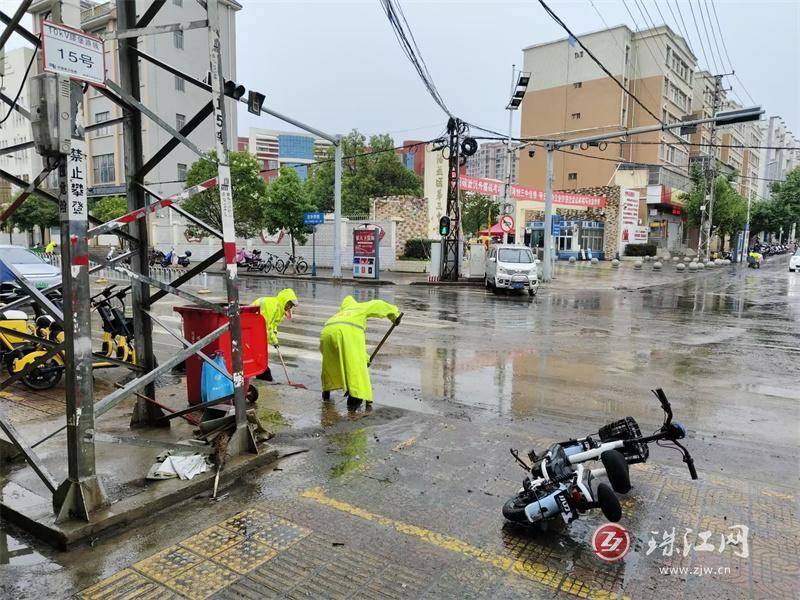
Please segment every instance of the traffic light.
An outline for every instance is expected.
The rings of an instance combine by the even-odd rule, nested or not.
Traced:
[[[265,99],[265,95],[253,90],[248,90],[248,112],[256,115],[260,115],[262,106]]]
[[[238,101],[246,92],[246,88],[242,85],[230,80],[226,80],[224,84],[224,94]]]
[[[450,228],[451,224],[450,217],[445,215],[440,218],[439,225],[439,232],[442,237],[447,237],[450,232]]]

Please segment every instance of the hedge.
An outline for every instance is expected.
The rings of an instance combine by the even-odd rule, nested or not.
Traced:
[[[625,255],[633,257],[646,256],[655,256],[657,252],[657,248],[656,244],[647,243],[643,244],[628,244],[625,248]]]
[[[431,246],[432,240],[426,239],[408,239],[405,244],[404,258],[412,259],[427,260],[430,258]]]

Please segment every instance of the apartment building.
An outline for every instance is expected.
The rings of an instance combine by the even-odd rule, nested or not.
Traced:
[[[580,40],[607,68],[627,93],[601,69],[573,38],[524,47],[524,70],[533,74],[522,104],[521,137],[549,137],[567,139],[644,126],[679,122],[692,113],[693,77],[698,60],[685,40],[665,25],[636,32],[624,25],[581,35]],[[686,236],[682,192],[690,190],[688,135],[676,130],[646,133],[624,141],[587,145],[556,153],[554,163],[554,188],[583,190],[617,183],[637,190],[643,200],[641,224],[649,227],[649,240],[669,249],[681,248]],[[532,157],[526,151],[520,156],[519,184],[541,189],[545,187],[546,153],[538,150]],[[586,225],[603,228],[605,215],[596,216]],[[556,205],[557,210],[574,213],[573,207]],[[631,94],[637,97],[647,110],[633,100]],[[583,223],[583,217],[576,213],[574,218]],[[583,232],[579,230],[574,239],[579,240]]]
[[[622,91],[574,41],[567,38],[524,48],[524,69],[533,75],[522,104],[521,131],[523,137],[549,136],[565,139],[617,130],[623,128],[657,124],[656,120]],[[624,87],[637,97],[655,116],[667,123],[676,123],[691,113],[694,72],[698,61],[683,38],[666,26],[635,32],[623,25],[583,35],[581,40]],[[689,153],[681,143],[689,139],[673,132],[655,132],[637,136],[634,143],[575,149],[576,154],[558,153],[555,159],[555,185],[558,190],[607,185],[614,177],[617,160],[650,166],[649,182],[682,189],[687,185]],[[545,185],[545,159],[543,151],[532,157],[524,154],[520,157],[519,183],[540,188]]]
[[[21,47],[2,54],[2,92],[7,96],[13,99],[22,84],[25,71],[33,56],[34,52],[33,48]],[[42,161],[33,148],[30,148],[9,153],[0,152],[0,168],[28,182],[33,180],[41,171]],[[1,115],[9,117],[0,126],[0,149],[15,146],[32,140],[32,133],[30,121],[17,111],[7,112],[8,108],[4,103]],[[27,94],[24,89],[18,101],[18,105],[25,110],[29,109]],[[13,185],[9,189],[12,194],[18,191]]]
[[[508,176],[509,153],[507,144],[502,142],[482,143],[475,154],[467,158],[467,174],[471,176],[499,180],[505,182]],[[511,180],[514,185],[517,181],[519,150],[515,149],[511,155]]]
[[[247,137],[240,138],[239,149],[248,151],[255,155],[262,163],[262,175],[267,182],[277,178],[281,167],[289,166],[294,168],[302,181],[307,180],[309,173],[309,166],[317,161],[327,159],[329,150],[332,146],[331,142],[308,133],[271,130],[256,128],[250,128]]]
[[[710,167],[711,158],[714,157],[717,169],[724,173],[735,175],[732,186],[744,197],[754,199],[758,196],[758,181],[761,158],[758,146],[762,145],[762,134],[760,122],[747,122],[716,128],[715,145],[711,146],[711,124],[698,125],[690,137],[692,144],[690,158],[690,162],[705,169]],[[692,118],[709,118],[713,115],[714,97],[716,84],[715,77],[707,71],[701,70],[695,74],[692,101]],[[717,92],[720,111],[740,109],[742,105],[727,97],[727,91],[721,85]]]
[[[800,139],[794,136],[780,116],[773,116],[760,123],[760,127],[764,149],[761,151],[759,169],[758,195],[762,198],[768,199],[771,195],[772,180],[783,181],[791,170],[800,166]]]
[[[194,86],[144,60],[140,60],[141,102],[179,130],[210,100],[209,93]],[[87,134],[87,151],[90,167],[87,177],[90,197],[124,194],[127,188],[124,170],[122,125],[110,125]],[[208,36],[206,28],[144,36],[139,41],[139,49],[199,79],[204,79],[208,72]],[[188,168],[199,156],[181,143],[147,175],[146,183],[158,194],[169,195],[182,190]],[[220,7],[222,42],[223,76],[227,79],[236,79],[235,16],[242,6],[234,0],[224,0]],[[117,31],[116,2],[99,3],[81,0],[82,29],[97,35]],[[194,0],[167,0],[152,24],[183,22],[205,19],[205,10]],[[90,87],[84,96],[84,113],[87,124],[94,124],[122,116],[122,109]],[[173,137],[148,118],[142,115],[142,138],[145,161]],[[201,149],[213,149],[215,144],[211,116],[206,122],[187,137]],[[116,40],[106,40],[105,47],[107,77],[119,82],[118,46]],[[226,102],[227,132],[231,146],[235,148],[237,127],[237,105],[231,98]],[[38,34],[39,20],[50,8],[49,0],[34,1],[30,11],[34,16],[34,30]],[[144,0],[136,0],[137,15],[143,14],[151,2]]]

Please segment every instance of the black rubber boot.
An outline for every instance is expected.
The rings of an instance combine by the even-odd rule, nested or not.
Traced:
[[[329,401],[331,397],[330,391],[323,391],[322,393],[322,397],[323,401]]]
[[[255,377],[258,379],[270,382],[274,381],[273,377],[272,376],[270,368],[268,367],[265,371]]]

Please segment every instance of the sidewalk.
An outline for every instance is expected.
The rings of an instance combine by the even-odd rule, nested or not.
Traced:
[[[523,473],[509,456],[508,447],[541,449],[557,438],[580,431],[557,431],[527,419],[478,418],[475,422],[461,418],[425,415],[379,406],[349,412],[341,401],[322,404],[314,393],[286,388],[263,402],[266,409],[277,410],[291,423],[275,440],[308,447],[311,452],[282,460],[275,470],[240,482],[223,502],[191,501],[173,508],[166,522],[159,514],[129,535],[99,540],[93,549],[76,550],[64,571],[37,576],[30,567],[21,583],[33,595],[42,588],[81,591],[79,598],[165,597],[265,598],[621,598],[668,597],[751,597],[794,598],[796,568],[782,548],[790,548],[800,531],[784,506],[797,500],[795,491],[777,484],[766,487],[721,474],[702,472],[700,481],[692,482],[683,466],[660,453],[653,462],[630,469],[635,488],[623,500],[623,523],[634,541],[632,551],[620,562],[606,563],[591,552],[591,533],[606,520],[594,512],[561,529],[539,534],[504,523],[500,508],[519,486]],[[679,541],[668,556],[663,546],[648,552],[653,530],[685,532],[713,531],[715,541],[737,523],[750,527],[749,559],[737,558],[743,546],[729,546],[722,552],[682,552]],[[698,577],[665,574],[664,569],[698,568],[729,567],[727,574]],[[70,573],[79,566],[82,577],[73,580]]]

